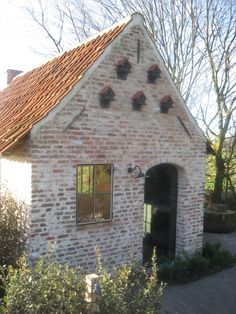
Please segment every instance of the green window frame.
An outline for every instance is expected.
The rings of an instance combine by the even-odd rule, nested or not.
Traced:
[[[76,185],[76,225],[104,222],[112,220],[113,177],[113,164],[77,164]]]

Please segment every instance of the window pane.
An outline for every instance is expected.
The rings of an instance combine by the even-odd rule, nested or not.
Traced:
[[[77,168],[77,223],[96,222],[111,219],[111,214],[112,184],[112,165],[78,165]]]
[[[151,223],[152,215],[152,205],[148,204],[145,206],[147,206],[146,209],[146,221],[149,223]]]
[[[93,221],[94,217],[94,208],[93,195],[79,195],[77,199],[77,220],[79,223],[84,222],[89,222]]]
[[[93,171],[94,167],[92,166],[78,166],[78,170],[77,185],[77,189],[78,193],[87,194],[92,194],[93,192]]]
[[[96,191],[94,192],[98,193],[111,192],[111,166],[109,165],[96,165],[95,185]]]
[[[110,210],[111,200],[111,196],[110,194],[107,194],[103,195],[96,195],[95,198],[95,220],[101,220],[110,219]]]

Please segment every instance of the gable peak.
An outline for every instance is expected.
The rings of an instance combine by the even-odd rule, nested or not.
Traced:
[[[136,12],[131,15],[131,19],[135,24],[144,23],[144,18],[142,14],[138,12]]]

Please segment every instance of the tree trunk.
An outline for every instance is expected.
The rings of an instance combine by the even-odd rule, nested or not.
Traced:
[[[233,184],[232,181],[231,177],[229,175],[229,181],[231,190],[232,192],[233,198],[236,202],[236,192]]]
[[[220,153],[215,157],[216,174],[214,183],[213,202],[220,203],[222,202],[223,182],[225,173],[225,168],[224,161]]]

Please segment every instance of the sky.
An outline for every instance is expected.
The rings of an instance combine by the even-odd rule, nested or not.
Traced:
[[[7,81],[6,73],[7,69],[23,70],[23,72],[28,71],[37,66],[45,62],[53,56],[48,53],[52,47],[52,43],[45,35],[35,22],[33,22],[31,17],[25,7],[29,2],[33,4],[34,8],[37,8],[37,0],[0,0],[0,91],[6,86],[6,79]],[[47,11],[50,18],[50,20],[56,21],[57,18],[53,11]],[[65,38],[69,38],[68,32]],[[69,45],[65,48],[71,47]],[[195,116],[196,113],[192,112]]]
[[[6,85],[6,69],[13,69],[27,71],[46,61],[46,57],[41,54],[41,55],[34,52],[34,47],[39,44],[40,38],[42,38],[36,26],[31,22],[30,17],[24,6],[24,0],[0,0],[0,89],[3,89]]]

